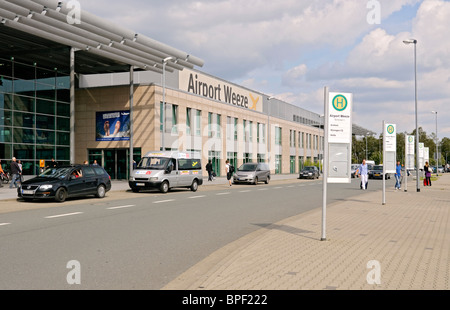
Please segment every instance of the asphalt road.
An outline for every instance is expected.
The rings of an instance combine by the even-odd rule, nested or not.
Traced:
[[[133,289],[158,290],[192,266],[220,248],[250,233],[290,217],[322,206],[322,182],[313,180],[295,180],[273,181],[268,185],[203,186],[196,193],[186,190],[173,191],[166,194],[151,192],[136,193],[128,192],[109,192],[106,199],[74,199],[61,204],[50,202],[27,203],[19,201],[10,203],[10,210],[24,210],[0,214],[0,289],[5,290],[52,290]],[[328,204],[344,200],[363,193],[359,188],[359,180],[355,179],[352,184],[328,184]],[[381,190],[382,180],[370,180],[369,191]],[[67,278],[80,280],[79,284],[69,284]],[[387,186],[393,186],[393,180],[387,180]]]

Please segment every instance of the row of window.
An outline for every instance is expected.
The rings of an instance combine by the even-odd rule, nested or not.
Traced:
[[[9,110],[41,114],[62,116],[66,117],[70,117],[70,103],[64,102],[59,102],[54,99],[45,99],[34,97],[4,93],[0,92],[0,109]]]
[[[316,150],[323,149],[324,138],[320,136],[293,130],[290,130],[290,147],[305,147],[305,139],[306,141],[306,148]],[[201,112],[203,111],[187,107],[186,110],[186,134],[189,135],[201,136]],[[166,104],[164,116],[166,129],[166,133],[178,134],[178,105]],[[208,137],[213,138],[221,138],[222,134],[221,120],[222,116],[219,114],[208,112]],[[237,141],[238,135],[239,119],[227,116],[226,131],[227,129],[227,139]],[[242,120],[243,136],[243,142],[254,142],[253,132],[254,122],[249,120]],[[266,144],[266,124],[257,122],[256,127],[256,142]],[[282,128],[275,125],[275,145],[282,145]],[[162,110],[163,105],[161,102],[160,111],[160,132],[163,128],[163,115]],[[298,132],[298,145],[296,138]]]
[[[324,137],[321,136],[308,133],[304,133],[299,131],[298,132],[294,130],[290,130],[290,147],[295,147],[311,149],[316,150],[324,150]]]

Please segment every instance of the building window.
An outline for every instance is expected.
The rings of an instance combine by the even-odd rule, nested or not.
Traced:
[[[13,155],[21,160],[24,175],[37,175],[40,171],[39,160],[49,161],[54,157],[60,164],[70,164],[70,77],[52,68],[48,69],[16,62],[14,59],[0,59],[0,158],[5,162],[10,161]]]
[[[234,141],[237,141],[238,139],[238,118],[234,118]]]
[[[197,136],[201,136],[201,112],[200,110],[196,110],[195,128],[195,135]]]
[[[262,162],[260,163],[265,163],[265,154],[257,154],[257,161],[258,163]]]
[[[191,135],[191,124],[192,110],[191,108],[187,108],[186,111],[186,135]]]
[[[282,128],[280,127],[275,127],[275,145],[282,145]]]
[[[248,130],[249,134],[249,142],[253,142],[253,122],[251,121],[250,120],[248,126],[249,126]]]
[[[179,106],[167,103],[165,105],[164,117],[165,119],[165,132],[168,133],[177,134],[178,132],[177,123],[178,125],[178,107]],[[163,127],[163,104],[161,101],[160,106],[160,130],[162,133]]]
[[[290,156],[290,173],[293,174],[295,173],[295,167],[296,165],[295,160],[295,156]]]
[[[252,153],[244,153],[244,157],[243,162],[245,163],[252,162]]]
[[[217,138],[221,138],[222,134],[221,136],[221,116],[222,115],[218,114],[216,116],[216,136]]]
[[[227,152],[227,160],[229,160],[230,164],[236,168],[237,170],[237,153],[235,152]]]
[[[275,155],[275,174],[281,174],[282,172],[282,156],[280,155]]]
[[[213,125],[212,122],[213,117],[213,113],[209,112],[208,115],[208,137],[213,137],[214,135],[212,129]]]
[[[243,120],[243,130],[244,138],[244,142],[248,142],[248,135],[247,128],[248,130],[247,125],[247,121],[245,120]]]

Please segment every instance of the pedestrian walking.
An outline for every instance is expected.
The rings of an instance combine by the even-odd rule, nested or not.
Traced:
[[[424,186],[431,186],[431,168],[429,166],[428,160],[425,164],[424,168],[425,178],[424,182]]]
[[[56,159],[52,158],[51,161],[47,167],[48,168],[57,168],[58,166],[58,162],[54,160]]]
[[[19,170],[20,168],[19,180],[21,184],[22,184],[24,180],[23,179],[23,168],[21,160],[16,161],[18,162]]]
[[[4,171],[2,167],[1,160],[0,161],[0,174],[2,177],[0,180],[0,187],[3,187],[3,177],[7,178],[5,177],[7,177],[5,172]]]
[[[9,188],[13,188],[13,185],[16,189],[18,186],[17,182],[20,177],[20,168],[15,157],[13,157],[10,165],[10,169],[12,177],[11,183],[9,187]]]
[[[395,190],[401,190],[401,175],[402,177],[401,171],[402,167],[399,161],[397,161],[395,177],[396,181],[395,188]]]
[[[206,170],[208,173],[208,181],[213,181],[213,171],[212,162],[210,159],[206,165]]]
[[[227,179],[231,188],[232,184],[232,180],[231,180],[233,172],[234,172],[234,167],[230,164],[229,160],[226,160],[226,164],[225,167]]]
[[[362,163],[358,168],[355,174],[359,175],[359,177],[361,180],[361,187],[364,191],[365,190],[367,189],[368,181],[368,167],[365,159],[363,159]]]

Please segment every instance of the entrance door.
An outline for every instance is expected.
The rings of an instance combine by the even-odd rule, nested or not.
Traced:
[[[92,164],[96,160],[99,165],[103,166],[112,179],[127,180],[129,176],[129,149],[98,149],[94,150],[88,150],[89,163]],[[141,157],[141,149],[137,148],[133,150],[134,160],[138,163]]]

